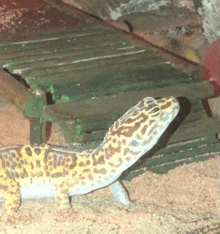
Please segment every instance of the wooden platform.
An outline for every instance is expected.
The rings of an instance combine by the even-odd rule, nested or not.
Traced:
[[[155,97],[168,96],[177,96],[181,105],[181,110],[171,132],[169,146],[159,151],[144,166],[158,168],[166,165],[170,168],[186,161],[197,159],[203,156],[220,152],[220,145],[214,134],[219,131],[220,122],[219,118],[208,118],[203,107],[201,100],[213,96],[213,90],[210,84],[201,80],[201,67],[167,51],[153,46],[143,41],[135,35],[119,30],[106,23],[90,17],[88,21],[84,19],[76,26],[50,28],[36,32],[11,35],[11,37],[2,34],[0,40],[0,63],[11,76],[4,76],[4,82],[11,87],[16,87],[16,94],[11,96],[12,88],[5,89],[4,84],[0,89],[3,94],[23,110],[25,116],[31,119],[31,143],[45,143],[45,132],[46,122],[58,123],[61,127],[68,144],[81,143],[81,149],[96,147],[103,138],[109,126],[126,111],[144,97],[149,96]],[[193,141],[193,154],[188,154],[190,146]],[[18,93],[20,93],[20,104],[16,103]],[[15,78],[20,81],[15,85]],[[24,84],[30,89],[24,88]],[[204,143],[208,147],[203,147]]]

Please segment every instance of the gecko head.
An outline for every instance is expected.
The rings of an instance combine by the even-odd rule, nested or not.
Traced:
[[[115,142],[118,141],[122,142],[124,146],[129,148],[130,151],[133,150],[133,152],[139,152],[142,154],[146,152],[154,146],[158,141],[161,136],[179,112],[179,103],[175,97],[167,97],[159,99],[155,99],[151,97],[146,97],[128,111],[112,125],[107,136],[116,139]]]

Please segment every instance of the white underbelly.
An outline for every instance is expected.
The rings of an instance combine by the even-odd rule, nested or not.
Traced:
[[[21,199],[38,199],[47,198],[51,198],[55,197],[55,188],[57,187],[49,183],[40,183],[38,184],[29,184],[21,187],[20,190],[21,195]],[[3,202],[4,200],[4,194],[0,194],[0,202]]]
[[[56,186],[51,184],[52,183],[43,183],[39,184],[30,184],[23,186],[20,188],[21,196],[22,199],[36,199],[47,198],[51,198],[55,197],[55,192]]]
[[[54,198],[55,196],[56,187],[59,183],[58,181],[54,181],[53,183],[45,181],[35,182],[32,181],[32,183],[28,183],[23,185],[20,187],[21,199],[37,199],[50,198]],[[107,186],[115,181],[120,175],[120,173],[116,175],[108,178],[107,178],[95,181],[91,181],[88,183],[83,185],[79,183],[74,186],[69,188],[69,196],[80,195],[86,194],[94,190]],[[0,202],[4,202],[4,191],[3,194],[0,194]]]

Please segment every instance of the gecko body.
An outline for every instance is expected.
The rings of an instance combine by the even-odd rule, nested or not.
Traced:
[[[179,104],[176,98],[172,97],[157,99],[147,97],[142,100],[135,106],[130,109],[111,126],[106,134],[104,139],[100,146],[93,150],[82,152],[66,148],[63,149],[47,145],[40,146],[22,145],[0,148],[0,202],[4,201],[6,208],[8,214],[12,214],[19,208],[21,199],[32,198],[46,198],[55,197],[55,204],[58,209],[64,209],[69,207],[69,196],[85,194],[97,189],[108,186],[117,200],[126,206],[129,206],[130,202],[127,194],[123,187],[118,180],[119,176],[128,168],[132,165],[143,155],[155,146],[161,136],[176,116],[179,110]]]

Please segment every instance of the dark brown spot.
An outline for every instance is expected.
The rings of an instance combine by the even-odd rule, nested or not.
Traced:
[[[41,153],[41,149],[37,147],[38,148],[34,148],[34,152],[38,155],[42,154]]]
[[[14,161],[11,166],[12,170],[13,168],[14,170],[17,165],[16,161],[15,163]]]
[[[28,176],[28,174],[25,168],[23,169],[24,173],[24,177],[27,178]]]
[[[13,160],[11,157],[8,157],[8,160],[10,163],[14,161]],[[6,157],[8,156],[3,156]]]
[[[12,158],[16,158],[16,154],[13,152],[12,151],[11,156]]]
[[[70,173],[66,170],[63,170],[62,175],[64,177],[68,175]]]
[[[120,158],[118,159],[119,163],[118,164],[114,164],[110,162],[109,163],[110,166],[113,167],[118,167],[122,165],[122,159]]]
[[[8,186],[0,184],[0,190],[6,191],[7,189],[8,191]]]
[[[80,162],[79,165],[80,167],[84,167],[86,165],[82,162]]]
[[[18,180],[19,176],[19,175],[16,171],[15,173],[15,176]]]
[[[121,147],[120,146],[116,147],[112,147],[111,143],[105,150],[105,155],[106,159],[108,159],[114,155],[116,153],[120,153],[121,149]]]
[[[147,123],[145,126],[144,124],[144,126],[141,130],[141,134],[144,135],[145,134],[148,127]]]
[[[48,170],[48,166],[46,164],[44,168],[46,170]]]
[[[34,167],[33,163],[29,164],[31,165],[31,169],[34,169]]]
[[[53,168],[56,168],[57,166],[57,164],[55,160],[54,159],[52,166],[53,164]]]
[[[94,173],[99,174],[106,174],[107,172],[105,168],[103,168],[99,170],[95,168],[94,171]]]
[[[12,179],[10,172],[7,170],[5,170],[5,172],[8,178]]]
[[[93,181],[94,179],[92,175],[90,173],[88,176],[89,180]]]
[[[98,164],[103,165],[105,163],[104,156],[105,155],[102,155],[97,159],[96,160],[97,154],[93,154],[92,156],[93,162],[93,166],[100,165]]]
[[[71,170],[77,165],[73,163],[69,165],[69,170]]]
[[[36,160],[36,167],[40,168],[41,166],[40,160]]]
[[[66,194],[68,193],[68,189],[64,189],[66,190],[61,190],[61,193]]]
[[[50,166],[54,165],[53,164],[51,161],[47,164]]]
[[[51,174],[51,177],[54,178],[58,178],[62,176],[62,173],[60,172],[55,173]]]
[[[22,158],[23,157],[20,151],[20,149],[21,147],[17,148],[15,150],[17,154],[18,157]]]
[[[84,168],[83,173],[88,172],[90,172],[90,169],[88,168],[86,169],[85,170]]]
[[[90,160],[87,160],[86,163],[86,165],[90,165]]]
[[[170,107],[172,103],[171,101],[166,101],[168,102],[164,102],[166,103],[160,106],[161,110],[162,110],[166,109]]]
[[[1,159],[2,163],[2,167],[4,170],[6,166],[5,165],[5,159],[3,158]]]
[[[53,160],[57,161],[57,155],[55,154],[53,154]]]
[[[76,161],[77,161],[76,157],[73,157],[72,160],[72,162],[69,166],[69,170],[72,170],[76,165]]]
[[[47,161],[47,155],[45,155],[43,160],[46,165],[47,163],[48,159]]]
[[[155,122],[157,121],[154,119],[149,121],[149,126],[150,126]]]
[[[125,122],[130,125],[127,126],[125,125],[119,127],[117,130],[112,132],[112,134],[115,134],[120,137],[122,135],[126,136],[127,137],[131,137],[134,132],[139,128],[141,123],[146,122],[146,121],[148,117],[143,113],[139,114],[135,119],[131,118],[130,118]]]
[[[130,152],[129,148],[125,148],[124,151],[123,155],[125,155],[129,153],[130,153]]]
[[[26,147],[25,150],[25,151],[28,156],[32,156],[32,151],[30,147]]]

